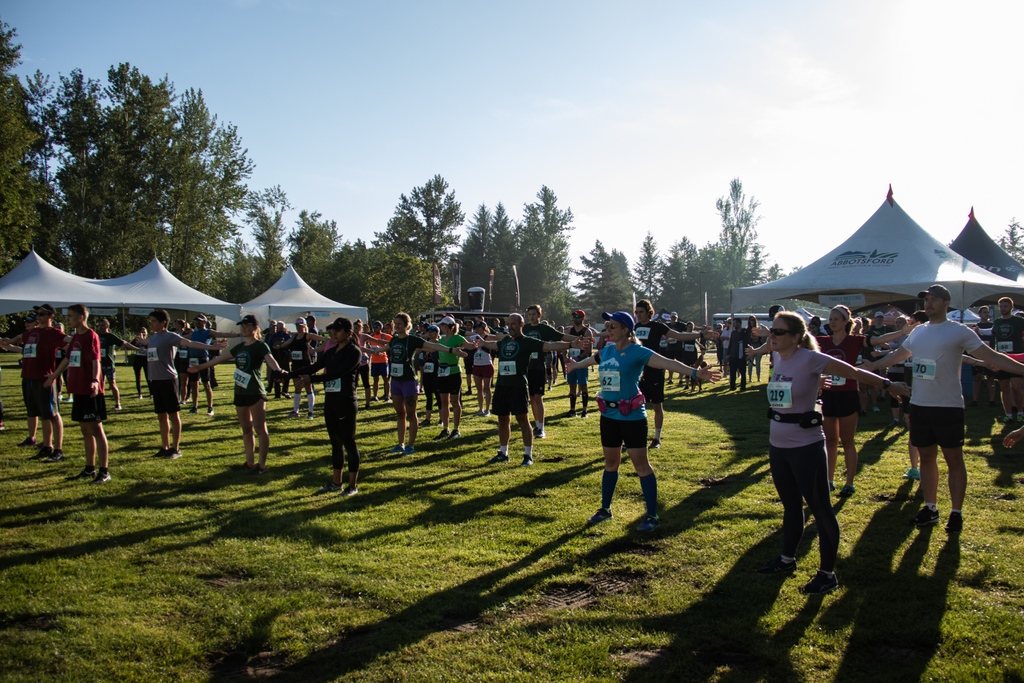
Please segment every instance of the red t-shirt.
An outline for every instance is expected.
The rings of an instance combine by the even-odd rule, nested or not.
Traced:
[[[57,367],[57,350],[63,346],[65,334],[53,327],[38,327],[24,334],[22,341],[22,378],[30,380],[43,381],[46,375],[52,373]]]
[[[834,344],[832,336],[820,336],[816,337],[821,353],[834,357],[851,365],[856,365],[861,351],[864,347],[865,339],[864,335],[847,335],[839,346]],[[831,387],[825,390],[836,391],[856,392],[858,388],[858,381],[849,379],[833,377]]]
[[[91,395],[91,382],[98,377],[94,366],[100,359],[100,342],[99,337],[95,331],[89,329],[83,333],[73,335],[68,350],[69,363],[67,384],[69,393],[73,395]],[[98,384],[98,393],[102,395],[103,389],[102,379]]]

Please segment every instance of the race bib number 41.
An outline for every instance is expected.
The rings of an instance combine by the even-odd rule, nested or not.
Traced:
[[[516,374],[516,363],[513,361],[500,361],[498,365],[499,375],[504,376],[512,376]]]

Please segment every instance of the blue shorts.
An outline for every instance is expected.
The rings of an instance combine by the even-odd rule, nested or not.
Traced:
[[[383,363],[372,363],[370,367],[372,377],[389,377],[389,364],[385,362]]]
[[[589,381],[589,367],[578,369],[567,374],[567,380],[569,385],[579,385],[586,386]]]

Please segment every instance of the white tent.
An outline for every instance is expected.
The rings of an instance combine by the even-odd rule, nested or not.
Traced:
[[[270,320],[303,314],[313,314],[320,321],[330,321],[339,316],[367,320],[367,311],[366,307],[353,306],[334,301],[318,293],[301,278],[290,264],[279,280],[261,295],[242,305],[242,313],[256,315],[262,327]]]
[[[0,315],[30,310],[35,304],[48,303],[61,308],[79,302],[91,307],[103,306],[146,309],[161,308],[210,313],[237,319],[239,315],[239,306],[210,297],[186,285],[176,278],[156,259],[135,273],[119,278],[104,280],[82,278],[62,271],[43,259],[32,250],[21,263],[0,279]]]
[[[896,299],[912,299],[933,283],[943,284],[951,292],[951,307],[961,309],[980,299],[1005,294],[1024,295],[1024,287],[974,265],[935,239],[915,222],[892,198],[891,194],[874,214],[847,240],[821,258],[793,274],[770,283],[731,290],[731,311],[739,311],[763,302],[779,299],[821,297],[820,302],[827,305],[837,301],[828,296],[852,296],[851,307],[886,303]]]

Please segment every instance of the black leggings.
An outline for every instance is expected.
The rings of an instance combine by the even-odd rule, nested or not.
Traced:
[[[332,466],[336,471],[344,468],[345,454],[347,451],[350,473],[358,472],[359,466],[359,453],[355,438],[356,434],[356,426],[357,406],[356,402],[327,398],[324,402],[324,414],[325,422],[332,449]]]
[[[736,389],[736,378],[738,373],[740,380],[741,390],[745,389],[746,381],[746,366],[747,362],[745,358],[729,358],[729,365],[730,389]]]
[[[827,461],[824,440],[810,445],[793,448],[778,448],[770,445],[769,452],[770,468],[774,483],[784,507],[782,554],[788,557],[795,557],[805,522],[802,501],[806,500],[815,520],[819,539],[820,570],[833,572],[840,538],[840,528],[830,501],[827,470]]]
[[[437,381],[436,376],[424,374],[422,387],[426,398],[425,412],[433,412],[433,406],[435,399],[440,406],[440,400],[437,388]]]
[[[142,356],[136,355],[133,359],[133,368],[135,377],[136,389],[136,394],[142,395],[141,380],[143,373],[145,377],[147,385],[147,393],[151,393],[149,387],[148,362],[144,353]]]
[[[358,375],[362,383],[364,389],[370,387],[370,378],[369,376],[370,372],[370,368],[368,364],[364,365],[360,365],[358,371]]]

